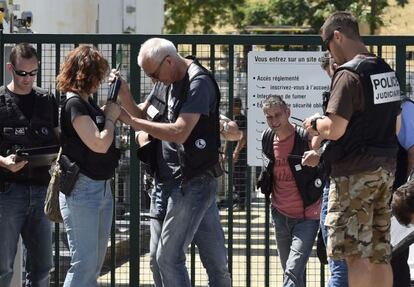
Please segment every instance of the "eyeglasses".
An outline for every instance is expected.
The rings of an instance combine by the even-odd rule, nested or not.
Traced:
[[[23,77],[30,76],[32,77],[37,75],[38,71],[38,69],[33,70],[29,72],[21,70],[16,70],[16,69],[12,63],[11,67],[12,65],[13,70],[16,74],[17,75]]]
[[[331,33],[327,38],[323,40],[323,44],[326,48],[329,52],[330,51],[329,44],[329,42],[333,39],[334,35],[335,30],[336,31],[340,31],[341,29],[341,27],[336,27],[338,28],[333,29]]]
[[[158,66],[156,70],[153,73],[147,74],[147,76],[155,80],[158,80],[161,67],[164,62],[169,55],[166,55],[161,61]]]

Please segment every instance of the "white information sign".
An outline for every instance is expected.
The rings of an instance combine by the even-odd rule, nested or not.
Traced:
[[[248,151],[248,164],[251,166],[262,166],[261,143],[261,134],[268,127],[262,109],[263,101],[270,95],[280,95],[290,107],[292,116],[302,120],[311,115],[318,112],[322,114],[322,93],[329,89],[330,80],[326,73],[320,68],[320,62],[323,52],[294,51],[265,51],[259,52],[253,51],[248,54],[248,99],[247,103],[248,109],[247,117],[248,121],[248,127],[247,131],[248,141],[247,145]],[[291,122],[301,124],[300,121],[291,119]]]

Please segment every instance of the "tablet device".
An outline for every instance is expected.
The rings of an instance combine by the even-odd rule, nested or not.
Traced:
[[[35,167],[50,166],[52,162],[56,159],[60,148],[57,144],[52,146],[38,147],[20,149],[16,151],[16,162],[23,160],[28,161],[26,167]]]

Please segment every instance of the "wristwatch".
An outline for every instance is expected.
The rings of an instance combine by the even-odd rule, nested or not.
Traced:
[[[320,117],[316,117],[312,119],[310,123],[311,123],[311,125],[312,129],[319,133],[317,127],[317,121],[318,119],[322,119],[325,117],[321,116]]]

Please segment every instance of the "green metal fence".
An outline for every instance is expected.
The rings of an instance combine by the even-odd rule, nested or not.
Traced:
[[[149,201],[144,188],[144,182],[135,153],[134,134],[126,126],[118,126],[118,143],[124,152],[114,180],[114,198],[115,204],[113,228],[107,255],[99,280],[101,286],[151,286],[152,281],[149,266],[149,222],[147,217]],[[233,286],[282,286],[282,272],[275,244],[273,227],[270,222],[269,203],[255,190],[256,168],[246,167],[246,192],[248,203],[245,211],[235,211],[231,208],[233,201],[232,191],[233,187],[233,162],[228,160],[226,166],[227,174],[220,179],[220,193],[218,198],[221,208],[221,217],[228,249],[229,268],[232,274]],[[232,105],[235,96],[241,97],[245,108],[247,103],[247,53],[251,50],[303,50],[312,51],[321,50],[321,41],[318,35],[301,36],[249,35],[161,35],[175,43],[182,55],[194,54],[214,73],[222,93],[221,112],[232,117]],[[26,42],[33,43],[37,48],[42,61],[37,80],[37,85],[50,89],[60,99],[60,94],[55,88],[55,79],[64,58],[73,47],[80,44],[89,44],[97,46],[104,54],[113,68],[121,62],[121,72],[128,81],[136,102],[142,101],[151,89],[151,82],[137,65],[137,57],[140,45],[148,38],[160,35],[57,35],[35,34],[0,34],[0,56],[4,63],[8,60],[7,55],[13,43]],[[411,95],[414,82],[413,60],[414,48],[414,37],[392,36],[368,36],[363,39],[371,50],[386,59],[397,72],[402,88]],[[54,235],[55,268],[52,277],[52,286],[61,286],[69,263],[69,255],[63,226],[56,224]],[[193,245],[188,252],[188,266],[193,286],[207,286],[207,279],[196,249]],[[319,263],[313,251],[307,267],[306,286],[325,286],[328,273]],[[109,87],[104,83],[95,96],[98,103],[103,103]],[[0,69],[0,84],[7,83],[8,75],[4,69]],[[228,158],[231,158],[231,148],[228,152]]]

